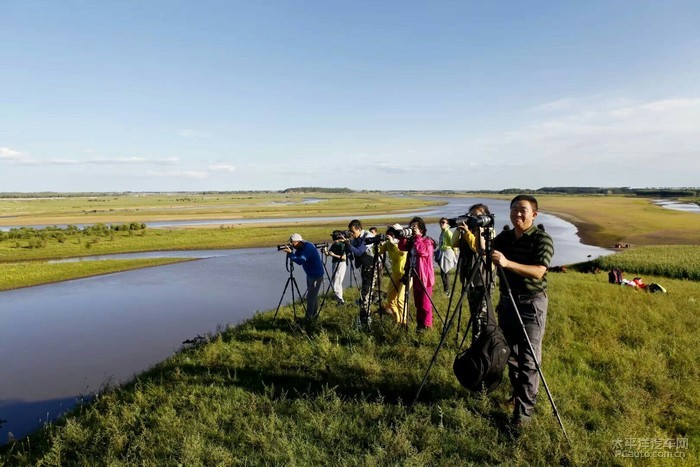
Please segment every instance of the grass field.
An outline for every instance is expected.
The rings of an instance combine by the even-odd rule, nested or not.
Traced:
[[[331,241],[330,233],[334,229],[347,226],[346,222],[341,224],[324,222],[311,224],[289,223],[282,225],[270,225],[222,226],[218,228],[192,229],[145,229],[137,231],[110,231],[105,234],[82,234],[66,235],[61,239],[39,234],[19,239],[7,239],[0,241],[0,261],[18,261],[66,258],[132,252],[204,249],[218,249],[260,247],[273,247],[278,244],[286,243],[292,232],[300,231],[307,240],[315,242]],[[35,246],[39,238],[41,245]],[[383,220],[377,219],[377,224]]]
[[[599,258],[591,263],[604,271],[608,271],[615,267],[624,270],[626,278],[633,279],[629,275],[634,274],[638,275],[644,274],[700,281],[700,245],[680,245],[676,246],[650,246],[634,248],[612,255]]]
[[[182,258],[146,258],[140,259],[104,260],[97,261],[61,263],[50,263],[42,261],[36,261],[17,263],[3,263],[0,278],[0,291],[61,281],[69,279],[76,279],[140,268],[165,265],[190,260]]]
[[[139,194],[112,196],[29,199],[0,198],[0,225],[39,225],[160,221],[169,220],[308,217],[354,215],[359,212],[366,214],[396,213],[439,204],[413,197],[399,197],[373,193],[337,194],[313,193],[309,194],[252,193],[246,194],[199,195],[193,194],[157,195]]]
[[[578,233],[584,243],[605,247],[610,247],[617,243],[628,243],[634,246],[647,245],[700,245],[700,214],[676,211],[656,206],[649,199],[632,197],[608,196],[548,196],[537,196],[542,211],[557,215],[575,224],[578,228]]]
[[[407,409],[437,343],[438,331],[420,335],[403,332],[387,319],[375,319],[371,336],[354,330],[355,307],[326,305],[320,323],[311,330],[299,328],[286,307],[276,322],[268,311],[198,347],[186,349],[139,377],[128,386],[107,391],[92,404],[78,408],[72,416],[25,440],[3,448],[2,457],[8,465],[266,465],[496,465],[632,465],[634,460],[614,455],[619,446],[630,445],[630,451],[683,457],[692,466],[700,455],[700,355],[694,351],[700,344],[700,283],[650,276],[666,285],[669,294],[655,294],[609,285],[605,274],[551,274],[548,326],[544,346],[543,368],[572,443],[567,445],[542,390],[535,422],[516,438],[507,431],[509,385],[506,380],[491,396],[472,394],[461,389],[450,371],[455,349],[452,338],[442,352],[414,411]],[[447,298],[436,292],[437,307],[444,312]],[[680,447],[653,448],[653,443],[679,442]],[[667,459],[647,459],[651,465],[666,465]],[[348,299],[356,298],[357,290],[348,290]]]

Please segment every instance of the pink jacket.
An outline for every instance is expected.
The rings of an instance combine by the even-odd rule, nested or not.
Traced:
[[[433,265],[433,257],[434,247],[433,240],[426,236],[415,236],[413,242],[413,253],[416,259],[416,271],[421,281],[425,287],[431,287],[435,282],[435,277]],[[405,238],[400,238],[398,248],[404,251],[408,251],[409,241]]]

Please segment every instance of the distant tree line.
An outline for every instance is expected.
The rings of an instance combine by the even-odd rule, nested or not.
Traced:
[[[512,188],[498,191],[499,194],[517,194],[521,193],[538,194],[582,194],[615,195],[633,195],[647,197],[693,197],[700,196],[700,189],[696,188],[641,188],[619,187],[544,187],[534,190]]]
[[[338,187],[332,187],[328,188],[322,187],[291,187],[293,188],[288,188],[282,191],[282,193],[310,193],[308,192],[317,193],[354,193],[355,191],[345,187],[340,188]]]

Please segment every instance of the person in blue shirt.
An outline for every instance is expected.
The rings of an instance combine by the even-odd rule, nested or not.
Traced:
[[[307,296],[306,317],[309,321],[318,318],[318,295],[323,283],[324,270],[322,261],[318,250],[314,244],[303,240],[301,234],[295,233],[289,239],[292,249],[288,245],[283,249],[292,261],[302,266],[307,278]]]

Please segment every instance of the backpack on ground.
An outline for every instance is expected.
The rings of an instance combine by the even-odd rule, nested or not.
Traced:
[[[623,276],[622,271],[620,268],[612,268],[608,274],[609,283],[614,284],[618,284],[618,285],[622,283]]]
[[[504,370],[510,355],[510,349],[503,333],[492,314],[490,310],[487,314],[487,323],[473,344],[467,349],[457,355],[453,364],[453,370],[460,384],[469,390],[478,392],[484,389],[488,394],[500,384]]]

